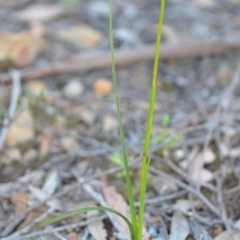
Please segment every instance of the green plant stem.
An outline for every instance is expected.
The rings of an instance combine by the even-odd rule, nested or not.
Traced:
[[[141,240],[143,224],[145,203],[145,198],[147,183],[148,170],[150,161],[149,150],[152,128],[154,112],[154,107],[156,95],[156,85],[157,81],[158,69],[160,55],[160,51],[162,31],[163,24],[164,20],[165,6],[165,0],[161,0],[160,6],[158,26],[157,33],[156,46],[154,64],[153,71],[152,84],[151,88],[150,97],[148,117],[145,139],[143,151],[142,164],[141,178],[140,187],[141,185],[140,192],[140,203],[138,217],[138,225],[137,240]]]
[[[127,185],[127,189],[128,199],[130,207],[131,222],[135,233],[137,232],[137,221],[136,212],[134,204],[134,199],[132,187],[131,176],[129,167],[128,162],[126,149],[125,140],[123,129],[120,107],[118,94],[118,90],[116,73],[115,62],[114,49],[113,36],[112,5],[112,0],[110,0],[110,4],[109,25],[109,36],[111,53],[112,67],[112,74],[113,84],[115,99],[117,110],[118,121],[121,143],[123,159],[123,163],[125,172],[125,176]]]
[[[140,185],[141,183],[140,194],[140,202],[138,220],[138,227],[137,236],[137,240],[140,240],[142,236],[142,232],[144,216],[145,197],[146,193],[147,183],[148,174],[150,162],[150,156],[146,158],[143,158],[142,166],[141,171],[141,180]]]

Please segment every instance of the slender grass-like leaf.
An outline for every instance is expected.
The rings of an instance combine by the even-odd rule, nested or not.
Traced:
[[[159,18],[156,45],[153,73],[152,82],[150,93],[148,119],[143,149],[142,160],[141,176],[140,189],[140,202],[139,211],[137,217],[134,202],[134,197],[130,171],[127,154],[123,129],[120,107],[118,94],[118,90],[116,73],[114,51],[113,31],[112,0],[109,0],[109,6],[110,10],[109,15],[109,35],[110,45],[112,64],[112,76],[115,99],[116,104],[118,121],[119,129],[122,151],[123,160],[123,164],[127,187],[127,192],[130,209],[131,220],[116,210],[104,206],[90,207],[84,208],[66,212],[52,218],[40,222],[41,227],[57,222],[61,220],[78,214],[96,210],[101,211],[107,211],[116,214],[122,218],[127,224],[131,235],[131,240],[141,240],[142,234],[143,222],[144,216],[145,199],[147,184],[148,173],[150,162],[149,147],[151,136],[154,112],[154,106],[156,94],[156,86],[160,53],[160,47],[161,39],[165,8],[165,4],[166,0],[161,0],[160,9],[160,14]]]
[[[132,225],[128,218],[119,212],[111,208],[102,206],[97,206],[93,207],[89,207],[78,209],[77,209],[63,213],[51,218],[44,220],[39,223],[39,227],[43,227],[57,222],[62,220],[79,214],[88,212],[93,211],[107,211],[115,214],[119,216],[127,223],[131,236],[132,239],[134,239],[134,230]]]
[[[140,203],[138,217],[138,223],[137,240],[141,240],[143,224],[145,203],[145,198],[147,182],[148,170],[150,162],[149,149],[150,142],[152,129],[153,120],[154,112],[154,107],[156,95],[156,88],[158,69],[160,55],[160,51],[162,31],[163,24],[164,20],[165,6],[165,0],[161,0],[160,7],[159,15],[159,19],[157,33],[156,46],[154,63],[153,72],[152,83],[150,95],[149,109],[148,116],[148,120],[146,130],[145,140],[144,144],[142,160],[142,165],[140,191]]]
[[[124,169],[127,187],[127,192],[130,209],[131,222],[133,226],[134,230],[134,232],[137,232],[137,221],[136,212],[134,204],[134,199],[132,185],[130,170],[128,163],[127,153],[126,149],[125,140],[123,129],[122,120],[119,101],[118,90],[116,71],[115,64],[114,48],[113,33],[113,27],[112,6],[112,0],[110,0],[109,3],[110,7],[109,20],[109,37],[111,54],[112,66],[112,76],[115,99],[115,100],[117,111],[118,122],[120,137],[122,150],[123,160]]]

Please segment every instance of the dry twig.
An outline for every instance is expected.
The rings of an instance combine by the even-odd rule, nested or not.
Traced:
[[[20,71],[20,75],[23,80],[37,79],[52,75],[67,73],[80,72],[109,67],[111,63],[110,51],[95,51],[77,56],[67,59],[59,60],[55,62],[51,63],[47,63],[45,67],[38,69],[25,69]],[[223,53],[227,51],[236,49],[240,49],[240,41],[237,37],[232,41],[224,40],[205,41],[187,40],[183,40],[176,43],[168,43],[162,44],[161,49],[161,59],[163,60],[175,58],[181,58],[201,56],[206,56],[206,55]],[[154,56],[155,50],[155,46],[156,45],[152,44],[147,45],[139,46],[133,49],[120,49],[115,51],[115,61],[116,65],[120,65],[124,66],[145,60],[152,60]],[[10,83],[11,78],[10,78],[9,74],[0,74],[0,83]]]
[[[12,70],[11,69],[10,74],[13,84],[11,96],[11,99],[9,108],[8,113],[5,117],[3,121],[3,125],[2,130],[0,136],[0,150],[2,150],[4,145],[5,139],[7,135],[8,129],[8,127],[10,120],[13,116],[15,112],[17,104],[17,102],[20,96],[21,92],[21,88],[20,75],[19,71],[15,70]]]

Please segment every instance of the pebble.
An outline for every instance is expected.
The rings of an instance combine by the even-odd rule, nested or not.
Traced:
[[[27,142],[32,140],[35,136],[35,132],[33,126],[34,121],[31,113],[29,109],[27,108],[25,109],[24,109],[10,125],[8,131],[6,142],[8,146],[16,146],[20,144],[23,144]]]
[[[106,95],[110,93],[111,92],[113,88],[113,84],[112,84],[111,80],[103,78],[98,78],[100,79],[97,79],[93,85],[93,91],[98,94],[102,95]]]
[[[63,87],[63,95],[68,98],[71,99],[75,99],[73,98],[81,97],[79,96],[83,93],[84,89],[83,85],[77,80],[72,80]]]
[[[37,150],[36,150],[32,148],[28,150],[27,150],[24,155],[23,158],[24,162],[27,164],[33,163],[32,162],[37,160],[38,153]]]
[[[106,114],[103,118],[103,130],[107,132],[113,131],[117,129],[118,127],[118,122],[116,118],[110,114]]]
[[[80,149],[80,145],[79,144],[73,137],[64,137],[61,141],[61,145],[64,151],[69,152],[76,151]]]
[[[15,161],[20,161],[22,157],[21,155],[21,151],[17,148],[13,147],[15,148],[9,148],[7,151],[7,157],[8,157],[10,162]]]

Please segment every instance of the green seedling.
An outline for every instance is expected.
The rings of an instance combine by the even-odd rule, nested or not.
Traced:
[[[113,153],[109,158],[111,162],[112,162],[122,167],[123,167],[123,160],[122,155],[118,153]],[[124,167],[123,170],[123,171],[118,172],[116,176],[116,177],[120,178],[124,177],[126,173]],[[131,158],[129,155],[128,160],[131,161],[132,157]],[[131,172],[130,173],[131,175]]]
[[[148,118],[145,137],[143,149],[142,153],[141,168],[140,191],[139,201],[140,203],[138,211],[136,211],[134,203],[135,201],[133,191],[133,186],[131,178],[131,173],[128,160],[123,129],[122,122],[118,92],[117,79],[116,74],[113,37],[113,30],[112,1],[114,0],[109,0],[110,11],[109,16],[109,36],[111,53],[112,65],[112,72],[113,86],[118,119],[118,123],[122,150],[122,163],[124,170],[130,214],[130,219],[129,219],[116,210],[104,206],[84,208],[66,212],[55,217],[41,222],[40,225],[42,226],[54,223],[68,217],[78,214],[96,210],[101,211],[107,211],[118,215],[125,221],[129,228],[131,240],[141,240],[143,227],[144,216],[145,198],[147,186],[147,180],[150,161],[149,147],[152,133],[152,128],[154,112],[154,106],[156,94],[156,90],[158,70],[159,61],[160,53],[160,47],[163,23],[164,19],[165,8],[165,4],[166,0],[161,0],[160,5],[158,28],[157,32],[156,47],[153,71],[152,84],[150,92],[149,109],[148,114]]]
[[[77,0],[61,0],[61,2],[62,2],[64,6],[67,11],[71,11],[74,10],[74,6],[76,5]]]
[[[160,133],[154,135],[153,138],[153,142],[156,144],[160,144],[163,146],[161,150],[161,154],[170,150],[180,141],[182,137],[174,132],[173,130],[169,128],[169,127],[171,120],[169,115],[164,115],[161,122],[161,129]]]
[[[45,97],[45,93],[43,89],[42,91],[38,92],[40,93],[36,95],[29,93],[28,93],[26,98],[29,106],[32,107],[33,107],[43,102]]]

